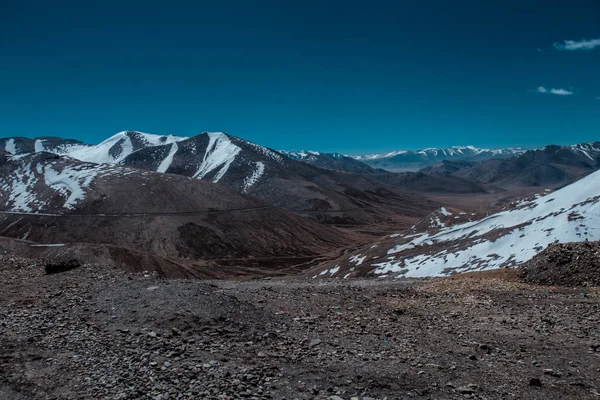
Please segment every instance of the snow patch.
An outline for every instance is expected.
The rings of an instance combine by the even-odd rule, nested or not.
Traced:
[[[444,207],[441,207],[440,212],[441,214],[445,216],[449,216],[454,215],[451,212],[447,211],[448,210]]]
[[[209,137],[209,143],[206,149],[203,159],[194,176],[194,178],[200,178],[201,179],[216,169],[219,169],[212,181],[213,183],[217,183],[225,174],[232,163],[241,150],[239,147],[232,143],[225,133],[218,132],[207,133]]]
[[[15,155],[17,151],[14,139],[10,138],[12,139],[8,139],[5,144],[5,151],[13,155]]]
[[[265,169],[265,167],[264,163],[259,161],[255,163],[256,167],[251,176],[247,177],[244,181],[244,187],[243,192],[246,193],[260,178],[264,173]]]
[[[37,152],[41,152],[45,151],[45,148],[43,144],[44,140],[39,139],[34,142],[34,151]]]
[[[170,149],[169,153],[167,156],[161,163],[157,169],[157,172],[165,173],[168,169],[172,163],[173,159],[174,156],[178,149],[178,147],[177,142],[173,142]]]
[[[92,169],[73,167],[66,167],[59,171],[55,170],[52,166],[46,166],[44,170],[44,176],[46,185],[61,193],[67,198],[63,206],[64,208],[71,209],[80,201],[85,198],[85,191],[100,171]]]
[[[357,265],[361,265],[364,261],[366,258],[366,256],[362,256],[361,258],[361,254],[360,254],[352,256],[348,261]]]

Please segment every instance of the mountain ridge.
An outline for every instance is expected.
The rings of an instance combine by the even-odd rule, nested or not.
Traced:
[[[97,145],[83,145],[79,142],[57,143],[31,139],[26,144],[16,143],[14,138],[0,139],[0,146],[14,154],[22,153],[26,150],[48,151],[88,162],[107,162],[112,164],[206,180],[258,198],[268,203],[326,223],[352,225],[397,222],[407,223],[407,219],[421,218],[436,207],[435,203],[424,198],[366,178],[362,176],[316,167],[287,157],[273,150],[223,132],[208,132],[192,137],[184,137],[151,135],[133,131],[125,131],[111,137]]]

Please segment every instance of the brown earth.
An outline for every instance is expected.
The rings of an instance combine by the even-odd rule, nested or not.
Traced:
[[[63,273],[45,275],[42,267],[29,260],[5,256],[0,261],[0,396],[9,399],[191,399],[439,399],[591,399],[599,397],[600,349],[600,291],[591,288],[586,298],[576,289],[534,286],[521,282],[513,269],[418,281],[388,280],[318,280],[222,281],[164,280],[148,274],[132,274],[111,267],[86,265]]]

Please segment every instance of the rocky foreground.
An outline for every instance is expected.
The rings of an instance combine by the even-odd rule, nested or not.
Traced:
[[[600,290],[593,288],[540,287],[521,283],[515,272],[507,270],[442,279],[414,281],[384,280],[321,280],[223,281],[161,280],[149,274],[130,274],[113,268],[88,265],[65,272],[46,275],[42,266],[30,260],[7,257],[0,259],[0,399],[333,399],[549,399],[600,398]]]

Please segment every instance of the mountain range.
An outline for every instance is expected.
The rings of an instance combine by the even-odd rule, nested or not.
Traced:
[[[437,275],[515,265],[531,257],[553,241],[599,239],[595,225],[599,197],[600,142],[563,146],[550,145],[537,150],[485,150],[468,146],[352,158],[338,153],[298,152],[279,152],[225,133],[207,132],[193,137],[163,136],[125,130],[94,146],[76,140],[48,137],[31,139],[15,137],[0,139],[0,232],[5,248],[32,248],[32,254],[85,254],[89,257],[117,258],[129,265],[147,265],[169,276],[186,277],[253,276],[291,273],[320,264],[309,272],[319,277],[372,276],[414,276]],[[393,172],[370,164],[394,159],[397,165],[431,164],[417,172]],[[492,211],[514,197],[541,193],[546,196],[513,202],[500,211]]]
[[[465,178],[502,187],[527,186],[558,186],[572,182],[600,168],[600,141],[567,146],[550,145],[540,149],[529,150],[520,155],[504,159],[493,159],[477,163],[461,161],[444,161],[440,164],[423,169],[423,173]]]
[[[251,195],[268,203],[326,223],[351,225],[368,223],[399,222],[407,218],[420,218],[434,210],[437,204],[424,198],[369,179],[365,176],[316,167],[290,158],[270,149],[224,133],[205,133],[192,137],[160,136],[125,130],[96,145],[88,145],[78,141],[55,138],[5,138],[0,141],[0,147],[10,154],[17,155],[43,151],[88,162],[115,164],[153,171],[179,175],[205,180],[225,186],[237,192]]]
[[[391,172],[415,171],[438,163],[444,160],[460,161],[482,161],[492,159],[500,159],[510,157],[524,153],[527,150],[520,148],[491,149],[477,148],[473,146],[455,146],[446,148],[429,148],[421,150],[403,150],[386,153],[361,156],[355,156],[354,158],[374,168],[381,168]]]

